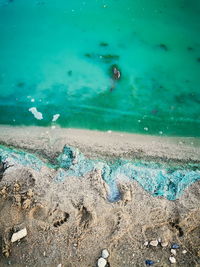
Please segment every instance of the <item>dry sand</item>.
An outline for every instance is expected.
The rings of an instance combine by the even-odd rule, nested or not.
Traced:
[[[180,248],[176,250],[176,266],[200,266],[200,182],[195,183],[185,190],[184,194],[177,201],[170,201],[160,197],[154,197],[149,194],[135,181],[119,182],[119,186],[123,199],[111,204],[107,199],[108,188],[102,178],[101,172],[94,171],[81,178],[69,177],[59,184],[54,179],[57,171],[44,166],[39,173],[31,168],[20,166],[13,166],[5,171],[0,182],[0,251],[1,255],[0,266],[54,266],[59,264],[63,266],[82,267],[96,266],[97,261],[101,254],[102,249],[107,248],[110,254],[107,266],[117,267],[138,266],[145,266],[145,260],[155,260],[154,266],[170,266],[169,258],[171,254],[170,249],[172,243],[180,244]],[[0,126],[0,144],[22,149],[36,153],[42,158],[49,161],[53,161],[65,144],[78,148],[89,158],[134,158],[155,161],[182,163],[200,163],[200,140],[195,138],[172,138],[145,136],[120,133],[112,133],[70,129],[29,127],[20,128]],[[11,243],[12,234],[24,228],[27,228],[27,236],[15,243]],[[150,241],[155,239],[167,242],[167,246],[144,246],[144,241]],[[183,254],[184,249],[187,253]]]

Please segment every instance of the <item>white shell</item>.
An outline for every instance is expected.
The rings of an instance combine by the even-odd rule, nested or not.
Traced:
[[[163,247],[167,247],[168,246],[168,242],[162,242],[161,245]]]
[[[102,252],[102,258],[107,259],[109,257],[109,253],[107,249],[103,249]]]
[[[176,250],[175,249],[171,249],[171,253],[174,255],[176,255]]]
[[[176,259],[173,257],[169,257],[169,261],[173,264],[176,263]]]
[[[158,240],[152,240],[150,243],[151,246],[158,246]]]
[[[98,259],[98,261],[97,266],[100,267],[105,267],[107,263],[107,261],[103,258],[102,257]]]

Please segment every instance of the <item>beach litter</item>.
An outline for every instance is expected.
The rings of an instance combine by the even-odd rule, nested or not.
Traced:
[[[24,228],[23,229],[17,232],[12,235],[11,242],[13,243],[25,237],[26,235],[27,237],[27,230],[28,229]]]

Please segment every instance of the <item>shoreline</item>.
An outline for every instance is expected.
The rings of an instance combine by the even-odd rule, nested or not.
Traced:
[[[146,135],[108,131],[106,132],[87,130],[66,128],[54,127],[40,127],[36,126],[24,127],[17,127],[0,125],[0,144],[10,147],[22,149],[46,157],[51,161],[60,153],[65,145],[77,148],[86,156],[90,158],[112,159],[119,158],[135,160],[154,161],[163,163],[200,164],[200,138],[188,137],[162,137]]]

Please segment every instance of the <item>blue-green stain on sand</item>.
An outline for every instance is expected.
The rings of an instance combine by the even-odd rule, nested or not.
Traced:
[[[195,165],[195,169],[190,165],[183,168],[179,166],[171,168],[160,164],[152,163],[146,163],[141,161],[119,160],[112,163],[110,162],[99,160],[92,160],[85,157],[79,150],[69,147],[64,147],[63,151],[57,159],[57,164],[53,165],[48,164],[48,167],[58,169],[55,178],[54,177],[55,182],[61,182],[70,177],[82,177],[96,170],[100,170],[104,181],[109,185],[110,191],[108,198],[111,201],[117,201],[120,197],[120,193],[117,186],[118,180],[135,180],[147,191],[154,196],[161,196],[171,200],[179,198],[186,188],[193,183],[200,180],[200,165]],[[24,166],[28,166],[38,171],[47,164],[34,155],[20,151],[7,148],[0,146],[0,155],[4,161],[7,161],[11,164],[19,164]]]
[[[54,114],[61,114],[56,123],[63,127],[87,128],[91,129],[124,131],[141,133],[188,136],[200,136],[200,39],[200,0],[182,0],[78,0],[69,1],[63,0],[45,0],[41,1],[31,0],[0,0],[0,124],[21,125],[51,125]],[[115,79],[111,69],[113,65],[117,66],[121,74],[120,79]],[[42,118],[35,113],[35,118],[31,109],[42,113]]]

